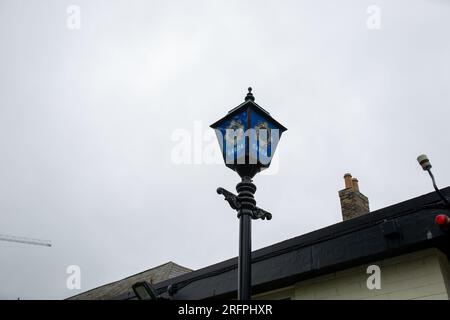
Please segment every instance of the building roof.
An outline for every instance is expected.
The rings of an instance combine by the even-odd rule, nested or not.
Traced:
[[[439,196],[433,192],[361,216],[326,227],[252,252],[252,293],[256,294],[285,287],[302,280],[333,272],[366,263],[428,248],[436,247],[450,257],[450,236],[435,224],[434,219],[436,215],[444,213],[448,215],[450,210],[441,206]],[[233,258],[159,283],[154,286],[160,295],[167,297],[167,289],[170,284],[175,291],[172,299],[231,299],[237,297],[237,258]],[[450,196],[450,187],[441,190],[446,196]],[[122,294],[115,299],[126,299],[135,298]]]
[[[433,192],[397,204],[362,215],[252,252],[252,293],[256,294],[282,288],[303,280],[355,266],[387,258],[432,247],[437,248],[450,257],[450,235],[434,223],[435,216],[443,213],[449,215],[450,209],[443,207],[437,194]],[[131,287],[134,283],[145,280],[151,283],[162,297],[168,297],[168,286],[171,285],[174,293],[171,299],[228,299],[237,297],[237,257],[194,271],[175,264],[171,262],[116,282],[92,290],[73,297],[70,299],[136,299]],[[446,197],[450,196],[450,186],[441,191]]]
[[[67,300],[110,300],[115,298],[118,296],[129,297],[133,297],[132,285],[137,282],[146,281],[152,284],[156,284],[162,281],[174,278],[181,275],[193,271],[190,269],[179,265],[173,262],[169,262],[164,264],[144,271],[121,280],[116,281],[93,289],[69,298]]]

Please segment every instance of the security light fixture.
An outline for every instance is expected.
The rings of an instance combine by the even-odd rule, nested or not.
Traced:
[[[442,200],[445,206],[449,206],[450,208],[450,203],[446,197],[445,197],[437,186],[435,180],[433,173],[431,171],[432,166],[428,157],[424,154],[421,155],[417,157],[417,159],[423,170],[428,172],[432,180],[432,183],[434,188],[436,192]]]

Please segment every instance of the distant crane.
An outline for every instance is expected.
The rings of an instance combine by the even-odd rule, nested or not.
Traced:
[[[12,236],[8,235],[0,234],[0,241],[4,241],[20,243],[27,244],[43,246],[50,247],[52,246],[51,242],[46,240],[35,239],[23,237]]]

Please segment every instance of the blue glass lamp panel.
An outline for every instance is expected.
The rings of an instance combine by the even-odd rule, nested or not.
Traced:
[[[238,163],[238,164],[245,160],[245,132],[247,129],[247,113],[248,112],[244,111],[238,114],[237,114],[230,118],[223,121],[216,130],[216,132],[223,155],[226,164],[230,164],[230,165]]]
[[[251,123],[250,127],[255,130],[250,130],[250,161],[257,161],[264,165],[269,165],[274,153],[279,140],[279,136],[281,132],[277,126],[268,118],[261,114],[257,112],[253,112],[251,115]]]

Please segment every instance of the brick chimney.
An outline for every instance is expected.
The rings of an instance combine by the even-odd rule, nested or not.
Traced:
[[[369,212],[369,203],[368,198],[359,191],[358,179],[352,177],[350,173],[346,173],[344,176],[345,185],[344,189],[339,191],[340,203],[341,201],[342,216],[344,221],[364,214]]]

